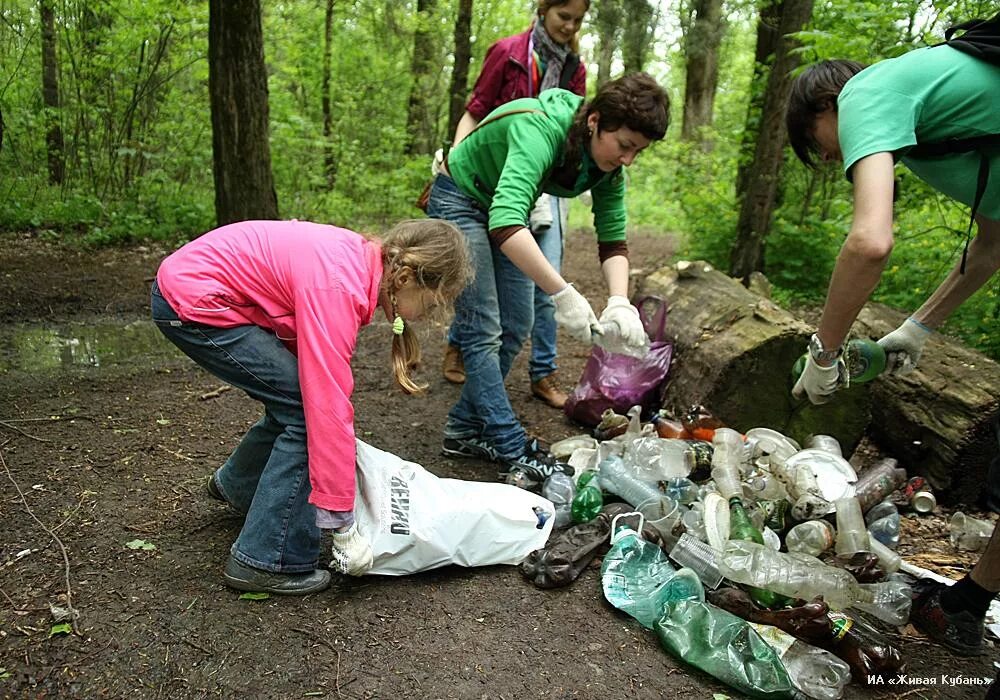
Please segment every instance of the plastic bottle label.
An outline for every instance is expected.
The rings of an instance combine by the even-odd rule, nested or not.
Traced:
[[[845,636],[854,624],[854,621],[850,618],[836,613],[830,612],[829,616],[831,620],[831,627],[833,634],[833,639],[838,642]]]
[[[750,622],[750,626],[758,633],[765,642],[775,650],[779,657],[783,657],[786,653],[796,641],[796,638],[773,626],[759,624]]]

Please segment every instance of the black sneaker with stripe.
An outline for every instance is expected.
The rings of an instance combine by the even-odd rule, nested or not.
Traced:
[[[531,439],[526,444],[523,453],[512,458],[499,457],[498,461],[503,465],[504,469],[502,476],[519,469],[532,481],[538,484],[543,483],[546,478],[557,472],[562,472],[569,476],[574,475],[574,469],[569,465],[555,459],[546,449],[542,448],[537,439]]]
[[[491,444],[477,437],[451,438],[445,436],[442,446],[442,454],[449,457],[457,457],[478,459],[490,461],[494,461],[498,458],[496,452]]]

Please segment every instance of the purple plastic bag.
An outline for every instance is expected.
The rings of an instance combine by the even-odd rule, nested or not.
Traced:
[[[566,415],[583,425],[594,427],[600,422],[602,413],[609,408],[623,414],[634,405],[641,405],[645,414],[659,408],[659,388],[668,375],[674,345],[664,337],[666,303],[661,297],[647,296],[635,302],[651,344],[649,353],[643,358],[611,353],[595,345],[580,378],[564,407]]]

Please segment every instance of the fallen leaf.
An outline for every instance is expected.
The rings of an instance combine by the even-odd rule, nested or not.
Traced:
[[[265,600],[269,598],[270,594],[266,592],[248,592],[240,595],[239,598],[241,600]]]
[[[125,543],[125,546],[131,549],[138,550],[147,550],[147,551],[156,549],[156,545],[153,544],[140,539],[136,539]]]
[[[72,624],[64,622],[53,625],[50,629],[49,637],[61,634],[70,634],[72,631]]]

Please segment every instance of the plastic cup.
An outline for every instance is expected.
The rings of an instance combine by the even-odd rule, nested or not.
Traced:
[[[688,568],[695,572],[706,587],[714,589],[720,585],[723,578],[717,564],[717,552],[708,544],[701,541],[687,533],[683,533],[669,554],[672,560],[680,566]]]
[[[835,502],[837,527],[837,535],[835,545],[835,551],[837,555],[850,555],[860,551],[870,552],[870,542],[868,533],[866,529],[860,505],[857,499],[852,497],[837,499]]]
[[[638,505],[637,509],[643,516],[647,524],[653,527],[666,538],[672,537],[672,532],[680,517],[680,509],[677,502],[667,496],[656,498],[651,498]]]

